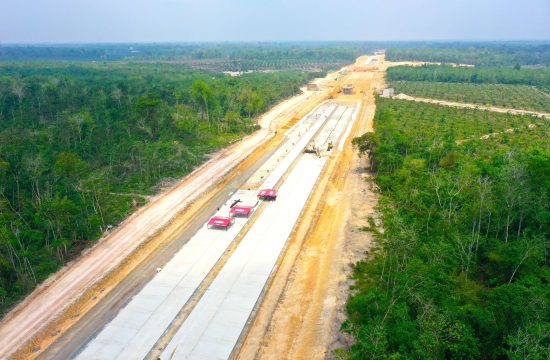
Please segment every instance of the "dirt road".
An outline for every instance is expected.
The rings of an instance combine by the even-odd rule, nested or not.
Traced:
[[[465,103],[453,102],[449,101],[426,98],[415,97],[404,94],[399,94],[393,97],[395,99],[406,100],[427,103],[435,104],[445,106],[461,108],[465,108],[483,110],[502,113],[506,113],[520,115],[532,115],[540,117],[550,118],[550,113],[538,112],[526,110],[517,109],[503,108],[491,106],[486,106],[478,104],[470,103]]]
[[[433,65],[449,65],[453,67],[475,67],[475,65],[470,64],[450,63],[434,62],[412,61],[393,61],[387,63],[388,68],[389,67],[402,66],[412,66]]]
[[[153,198],[150,202],[127,219],[79,258],[55,274],[39,287],[5,317],[0,324],[0,358],[8,358],[18,352],[17,357],[35,357],[46,347],[52,343],[59,334],[71,326],[84,314],[79,311],[70,315],[69,319],[62,315],[80,299],[87,297],[86,301],[94,303],[80,307],[84,312],[108,293],[106,287],[92,288],[101,281],[110,277],[112,286],[123,279],[115,270],[125,266],[131,270],[149,253],[155,250],[157,243],[149,241],[170,227],[171,221],[188,208],[196,200],[210,188],[229,174],[248,156],[261,145],[265,143],[275,135],[269,128],[273,119],[278,119],[282,122],[292,120],[295,105],[300,104],[302,108],[317,102],[323,97],[322,93],[305,93],[280,104],[258,120],[262,128],[239,142],[213,155],[210,160],[169,190]],[[52,328],[52,324],[62,318],[64,322],[58,327]],[[139,261],[129,265],[128,262],[136,262],[130,257],[137,254]]]
[[[347,346],[347,339],[338,331],[345,316],[345,307],[350,283],[351,264],[362,258],[371,245],[370,234],[358,231],[359,227],[367,225],[367,217],[376,217],[374,210],[377,200],[376,194],[372,192],[365,180],[366,164],[365,159],[360,159],[351,147],[351,139],[367,131],[373,131],[374,100],[372,90],[383,87],[383,73],[363,73],[363,76],[352,73],[342,79],[342,83],[353,83],[355,88],[355,96],[339,96],[344,99],[360,99],[363,105],[360,113],[341,154],[331,159],[319,185],[292,238],[282,260],[238,354],[239,359],[317,359],[333,357],[333,349]]]

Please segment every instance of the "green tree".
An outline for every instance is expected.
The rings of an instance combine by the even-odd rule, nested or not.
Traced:
[[[201,109],[206,115],[207,121],[210,122],[209,109],[209,104],[213,95],[212,91],[208,84],[201,80],[196,80],[193,84],[191,88],[191,94],[194,101],[199,105]]]

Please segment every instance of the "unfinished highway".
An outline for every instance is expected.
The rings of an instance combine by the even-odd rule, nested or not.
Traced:
[[[181,358],[198,359],[224,359],[230,356],[258,301],[268,279],[304,206],[324,167],[327,157],[310,154],[305,154],[300,156],[296,163],[280,187],[280,194],[275,203],[269,204],[251,227],[232,256],[205,293],[163,352],[161,359]],[[319,145],[327,143],[327,135],[332,134],[328,141],[338,140],[346,123],[351,120],[351,112],[346,106],[341,106],[330,114],[327,120],[318,119],[318,123],[325,121],[325,125],[313,141]],[[301,145],[294,149],[302,149]]]
[[[187,235],[198,227],[194,216],[190,219],[188,214],[194,214],[199,218],[226,198],[225,190],[238,187],[273,150],[273,146],[279,143],[280,137],[269,128],[290,122],[306,109],[310,109],[325,97],[327,93],[307,91],[278,105],[259,119],[261,129],[237,143],[213,155],[210,160],[169,190],[157,196],[131,216],[79,258],[55,274],[39,287],[5,317],[0,324],[0,358],[34,358],[46,351],[46,358],[62,351],[64,346],[59,347],[59,340],[72,327],[89,327],[79,321],[87,316],[94,309],[105,307],[96,316],[103,317],[105,313],[109,316],[124,303],[124,299],[143,286],[142,278],[151,277],[150,269],[141,266],[145,258],[152,256],[158,258],[153,263],[163,264],[181,245],[189,239]],[[60,343],[70,343],[83,337],[69,331],[70,339],[65,338]],[[120,291],[115,296],[116,301],[104,306],[102,299],[112,296],[112,292]],[[126,284],[128,277],[133,279],[129,285],[121,289],[118,284]],[[95,318],[87,319],[94,323],[92,330],[97,322]],[[142,271],[139,275],[134,274],[134,270]]]
[[[313,141],[320,150],[330,142],[336,142],[344,132],[352,118],[352,107],[329,102],[318,107],[289,130],[284,143],[249,180],[245,187],[230,196],[214,215],[219,216],[228,215],[230,205],[236,201],[256,209],[250,218],[237,218],[229,230],[210,229],[203,225],[197,232],[153,279],[92,340],[73,355],[80,359],[142,359],[164,347],[159,341],[168,330],[176,317],[192,296],[196,294],[202,283],[230,245],[239,235],[243,237],[236,249],[213,280],[169,343],[163,357],[170,358],[170,351],[180,351],[173,358],[224,358],[230,355],[258,299],[308,196],[323,168],[326,158],[320,154],[302,154],[304,148]],[[281,191],[277,201],[268,203],[262,209],[255,201],[255,194],[259,188],[280,186]],[[216,329],[224,328],[232,313],[235,317],[232,332],[226,332],[228,339],[216,339]],[[249,183],[269,173],[258,189],[248,190]],[[248,221],[254,222],[245,234],[240,234]],[[195,328],[201,325],[211,325],[206,329]],[[212,350],[210,354],[204,354],[204,348]],[[213,342],[223,346],[212,347]]]
[[[303,220],[305,210],[318,200],[311,199],[321,181],[331,174],[340,153],[349,148],[349,137],[357,134],[356,126],[365,91],[371,91],[371,73],[357,74],[349,67],[320,81],[321,91],[309,92],[286,101],[259,119],[261,130],[216,155],[207,163],[168,192],[161,195],[126,221],[80,260],[60,273],[0,325],[0,349],[9,349],[3,357],[55,359],[77,358],[82,359],[218,359],[243,356],[241,349],[246,338],[247,350],[253,348],[247,335],[287,252],[289,241],[309,220]],[[365,82],[357,96],[336,96],[342,81]],[[261,201],[257,196],[259,189],[278,189],[277,201]],[[246,216],[236,215],[231,207],[236,204],[245,210]],[[216,218],[229,220],[226,228],[216,228]],[[152,212],[157,216],[149,220],[147,214]],[[329,96],[339,98],[321,102]],[[72,285],[69,280],[80,279]]]

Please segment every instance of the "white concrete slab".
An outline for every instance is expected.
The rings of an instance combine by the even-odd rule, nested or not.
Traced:
[[[162,354],[161,359],[225,359],[229,357],[244,328],[265,285],[312,189],[327,159],[305,154],[299,161],[280,189],[277,201],[269,204],[247,233],[236,250],[185,321]],[[330,140],[334,142],[338,141],[353,118],[353,108],[345,106],[327,108],[320,125],[314,124],[310,129],[313,135],[300,138],[300,142],[280,166],[286,171],[310,141],[325,145]],[[262,187],[268,187],[283,175],[282,169],[280,174],[273,172]]]
[[[329,141],[333,140],[333,134],[338,125],[345,121],[343,119],[345,113],[348,108],[344,106],[339,106],[328,120],[326,124],[319,132],[313,141],[315,145],[323,150],[327,145]]]
[[[325,112],[320,116],[319,120],[312,124],[307,133],[301,136],[287,156],[281,161],[279,166],[269,175],[262,186],[262,188],[273,188],[287,171],[301,153],[305,147],[314,137],[319,130],[334,112],[336,108],[335,106],[329,106]]]
[[[194,292],[246,223],[248,218],[236,218],[235,224],[227,230],[209,229],[205,227],[201,228],[189,241],[167,264],[119,313],[110,323],[105,326],[77,357],[77,359],[141,359],[147,354]],[[231,196],[227,202],[222,205],[216,215],[228,216],[229,207],[234,200],[241,199],[241,204],[252,206],[257,203],[256,191],[238,191]]]
[[[352,129],[354,123],[357,118],[358,114],[360,110],[360,104],[358,101],[355,105],[353,112],[351,116],[351,121],[349,121],[345,131],[343,135],[340,138],[340,140],[338,146],[338,151],[342,151],[345,143],[345,141],[349,135]]]
[[[195,307],[162,354],[162,359],[224,359],[228,358],[243,329],[278,258],[327,160],[306,154],[299,161],[280,189],[278,199],[267,206],[245,236],[234,253]]]
[[[260,185],[265,186],[264,181],[280,164],[289,154],[303,136],[308,133],[314,123],[319,121],[329,108],[330,107],[335,108],[335,105],[328,103],[323,103],[323,104],[314,109],[297,123],[285,134],[286,140],[276,151],[247,182],[244,188],[258,188]],[[282,170],[278,174],[284,173]]]

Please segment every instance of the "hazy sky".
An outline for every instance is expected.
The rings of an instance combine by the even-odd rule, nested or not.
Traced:
[[[81,42],[134,42],[294,40],[482,40],[550,39],[550,0],[336,0],[0,0],[0,41],[4,43]]]

